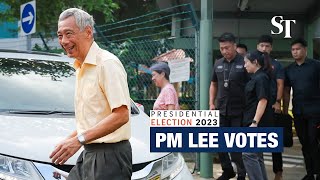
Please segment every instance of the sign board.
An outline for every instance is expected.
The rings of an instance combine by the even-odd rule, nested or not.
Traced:
[[[21,35],[28,35],[32,34],[36,32],[36,5],[35,1],[31,1],[31,2],[26,3],[20,6],[20,13],[21,31]]]
[[[168,61],[168,63],[170,70],[170,74],[169,78],[171,83],[177,82],[188,81],[190,77],[190,60],[189,58],[185,58],[183,59],[176,59]]]

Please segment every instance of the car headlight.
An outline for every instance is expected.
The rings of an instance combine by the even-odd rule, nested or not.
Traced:
[[[183,169],[184,163],[183,157],[178,153],[170,153],[170,154],[164,157],[160,160],[152,163],[149,165],[151,170],[147,177],[145,178],[140,179],[142,180],[171,180],[177,176],[181,171]]]
[[[43,180],[42,176],[40,174],[32,162],[9,157],[1,155],[0,156],[0,179],[11,180]]]
[[[183,168],[184,162],[182,157],[180,153],[171,153],[162,159],[162,170],[161,179],[164,180],[170,180],[174,178],[180,173]]]

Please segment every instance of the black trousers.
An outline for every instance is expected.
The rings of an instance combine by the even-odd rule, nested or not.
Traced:
[[[320,125],[320,117],[301,115],[295,115],[294,118],[294,125],[300,142],[302,146],[302,151],[304,158],[306,169],[308,175],[319,174],[320,174],[320,157],[319,136],[319,128],[316,127]]]
[[[235,162],[237,166],[238,177],[245,177],[246,175],[246,171],[243,162],[242,157],[242,153],[240,152],[234,152],[230,153],[231,159],[230,161],[229,153],[225,152],[220,152],[218,153],[221,164],[223,171],[227,171],[227,172],[231,170],[233,171],[233,167],[232,166],[231,161]],[[242,119],[244,117],[240,116],[224,116],[220,114],[220,127],[241,127]]]
[[[273,170],[273,171],[276,175],[277,172],[282,172],[283,170],[283,164],[282,153],[280,152],[275,152],[277,153],[272,153]],[[276,125],[276,122],[275,121],[279,119],[274,118],[274,122]],[[274,116],[272,117],[275,117],[275,113],[274,111]]]
[[[281,152],[279,153],[272,153],[273,168],[273,172],[276,174],[278,172],[282,172],[283,170],[283,163],[282,154]]]
[[[67,180],[126,180],[130,180],[132,175],[132,152],[130,142],[126,140],[116,143],[89,144],[84,146],[84,150],[79,157],[75,166],[71,170]]]

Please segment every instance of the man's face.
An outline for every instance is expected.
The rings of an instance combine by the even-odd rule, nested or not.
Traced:
[[[221,53],[224,58],[228,60],[232,60],[235,57],[236,53],[236,44],[233,42],[219,42],[220,50]]]
[[[245,56],[247,52],[245,48],[237,47],[236,51],[239,52],[237,53],[244,57]]]
[[[262,42],[257,45],[257,50],[261,52],[265,52],[269,54],[271,53],[272,49],[272,45],[270,43],[266,42]]]
[[[296,60],[301,60],[305,58],[307,54],[307,50],[305,46],[304,48],[300,43],[297,43],[293,45],[292,44],[291,49],[292,57]]]
[[[75,18],[71,16],[64,20],[59,22],[58,25],[58,29],[57,33],[60,45],[65,51],[69,57],[72,57],[78,59],[83,56],[84,50],[84,45],[86,42],[86,40],[89,40],[87,36],[87,30],[80,31],[80,28],[76,25]]]

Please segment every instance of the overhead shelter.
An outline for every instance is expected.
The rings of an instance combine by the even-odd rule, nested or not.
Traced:
[[[282,22],[283,28],[283,32],[280,34],[271,34],[271,31],[275,32],[279,32],[278,28],[272,25],[271,20],[274,16],[282,16],[284,20],[296,20],[295,25],[292,21],[290,24],[291,34],[291,38],[303,37],[308,41],[308,55],[317,58],[320,56],[320,48],[316,48],[320,46],[320,1],[316,0],[261,0],[211,0],[212,20],[212,39],[214,54],[215,56],[217,54],[218,46],[216,39],[218,37],[224,32],[230,32],[236,35],[238,43],[243,43],[247,45],[249,49],[255,49],[258,37],[263,34],[269,34],[274,38],[273,55],[277,58],[290,58],[290,43],[293,39],[289,38],[284,38],[286,29],[285,22]],[[200,20],[201,18],[201,4],[205,1],[197,0],[157,0],[158,7],[162,9],[177,5],[191,2]],[[184,41],[184,38],[193,37],[195,32],[188,30],[177,32],[174,31],[174,27],[183,27],[193,22],[187,22],[185,21],[178,25],[176,21],[172,21],[176,23],[172,27],[173,32],[171,36],[181,37],[180,41]],[[279,22],[279,18],[275,19]]]
[[[176,20],[177,16],[172,18],[171,36],[175,38],[175,48],[187,47],[185,42],[195,41],[188,44],[196,44],[199,39],[200,52],[199,66],[200,96],[200,109],[208,109],[208,93],[210,80],[210,76],[212,69],[210,65],[219,54],[219,49],[217,39],[223,32],[232,32],[237,38],[237,43],[242,43],[247,45],[249,50],[256,49],[258,37],[264,34],[270,34],[274,39],[272,55],[285,65],[293,61],[291,57],[290,46],[291,41],[295,38],[304,37],[308,43],[308,56],[319,59],[320,55],[320,0],[237,0],[157,0],[158,7],[162,9],[186,3],[192,3],[196,13],[200,20],[199,27],[199,31],[191,31],[188,29],[184,30],[183,27],[186,27],[195,22],[192,20],[180,22]],[[212,169],[212,156],[208,153],[200,153],[200,176],[204,178],[211,178],[213,174]],[[278,24],[272,23],[273,17]],[[281,25],[284,30],[280,33],[281,29]],[[185,11],[181,7],[180,11]],[[279,34],[272,34],[272,32],[277,33]]]

